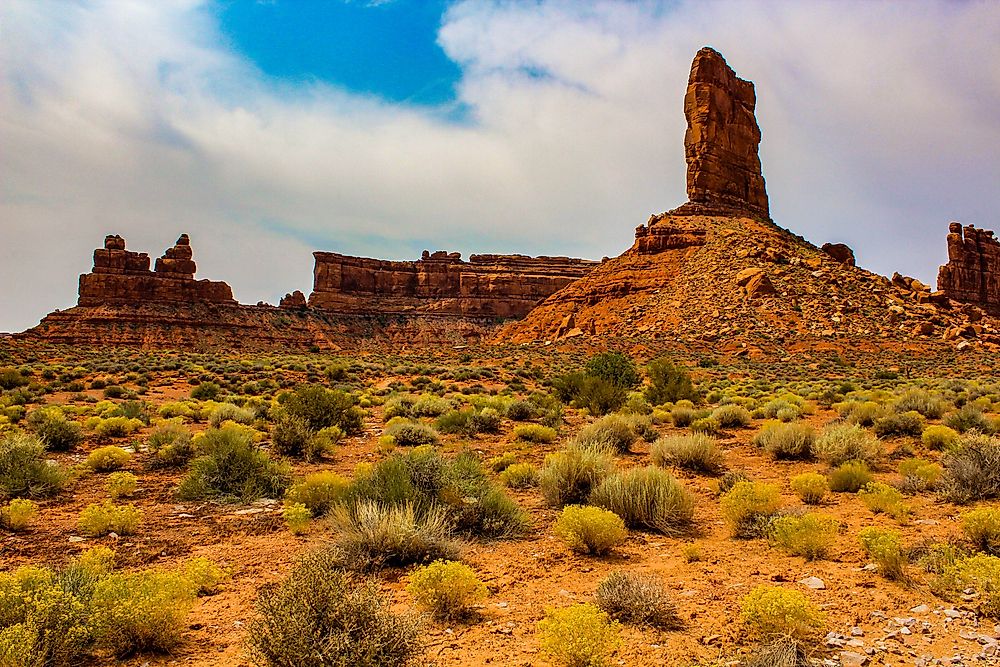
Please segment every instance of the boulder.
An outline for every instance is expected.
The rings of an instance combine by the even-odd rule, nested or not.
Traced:
[[[839,243],[825,243],[820,249],[842,264],[849,266],[856,266],[855,257],[852,249],[845,244]]]

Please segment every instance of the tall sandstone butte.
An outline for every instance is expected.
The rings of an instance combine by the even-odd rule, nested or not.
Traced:
[[[971,225],[964,227],[959,222],[951,222],[947,241],[949,262],[939,268],[938,289],[954,301],[973,304],[994,315],[1000,315],[1000,244],[992,231],[977,228]]]
[[[710,47],[703,47],[693,60],[684,102],[687,130],[685,136],[685,153],[687,165],[687,191],[689,202],[672,213],[679,214],[716,215],[737,215],[742,214],[769,219],[769,206],[758,153],[761,133],[755,117],[755,91],[753,83],[739,78],[726,62],[722,55]]]
[[[150,271],[150,258],[148,254],[126,250],[124,238],[117,235],[107,235],[104,246],[94,251],[94,265],[91,273],[80,275],[78,306],[127,305],[140,305],[148,303],[191,303],[236,304],[230,286],[224,282],[194,279],[196,265],[192,258],[193,254],[187,234],[182,234],[175,245],[167,250],[156,262],[154,271]]]

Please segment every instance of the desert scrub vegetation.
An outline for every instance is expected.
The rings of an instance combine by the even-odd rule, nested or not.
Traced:
[[[303,535],[308,532],[310,523],[313,515],[307,507],[302,503],[290,503],[286,502],[283,507],[282,512],[282,516],[289,531],[295,535]]]
[[[972,404],[967,403],[958,410],[947,414],[943,421],[944,425],[960,433],[964,433],[974,431],[983,434],[992,434],[995,430],[993,423],[984,415],[981,409]]]
[[[728,404],[717,407],[711,414],[710,418],[716,422],[722,428],[743,428],[749,426],[752,421],[752,415],[747,409],[738,405]]]
[[[837,466],[848,461],[862,461],[871,466],[876,465],[881,459],[883,455],[883,447],[881,441],[857,424],[844,424],[829,427],[823,430],[813,444],[813,454],[820,460],[832,466]]]
[[[948,450],[954,447],[958,442],[960,434],[952,428],[942,425],[932,425],[925,428],[921,437],[923,445],[932,450]]]
[[[286,464],[274,461],[253,442],[253,437],[247,429],[234,425],[228,425],[218,429],[209,429],[199,436],[196,443],[199,455],[190,462],[188,471],[178,487],[178,496],[185,500],[216,498],[226,501],[240,500],[245,502],[262,497],[280,498],[291,482],[290,470]]]
[[[359,578],[339,568],[338,557],[328,550],[305,557],[281,583],[263,586],[256,604],[256,618],[249,624],[246,643],[251,662],[258,667],[285,667],[307,664],[317,667],[405,667],[414,663],[422,648],[420,623],[415,617],[393,613],[376,580]]]
[[[798,640],[808,640],[816,637],[825,625],[825,616],[800,592],[779,587],[758,586],[743,599],[741,605],[741,617],[750,634],[766,640],[778,637],[788,637]]]
[[[899,521],[904,521],[911,512],[910,507],[905,504],[902,492],[892,486],[879,482],[872,481],[858,491],[858,497],[870,511],[876,514],[883,513]]]
[[[473,569],[459,562],[438,560],[426,566],[417,569],[410,575],[407,591],[417,604],[429,610],[437,619],[459,619],[470,615],[474,605],[485,599],[488,594],[487,587],[478,577]]]
[[[68,419],[61,409],[49,407],[37,409],[30,413],[27,420],[29,428],[41,439],[47,449],[51,451],[68,451],[75,447],[83,439],[82,428],[77,422]]]
[[[627,453],[638,437],[633,427],[633,422],[625,416],[619,415],[607,415],[581,430],[574,439],[575,443],[582,447],[594,447],[606,449],[620,453]]]
[[[626,525],[634,528],[651,530],[669,535],[679,533],[689,528],[693,521],[694,509],[694,498],[677,479],[667,472],[653,466],[633,468],[607,476],[590,494],[590,503],[613,512],[623,519]]]
[[[595,592],[595,604],[615,620],[626,624],[652,627],[663,630],[678,629],[682,624],[675,605],[670,599],[662,581],[656,575],[615,571],[600,581]]]
[[[24,531],[28,529],[38,514],[38,507],[33,501],[26,499],[11,499],[7,505],[0,510],[0,524],[4,529],[16,532]]]
[[[284,456],[300,457],[309,462],[333,453],[336,443],[343,437],[343,433],[339,427],[335,426],[327,427],[318,431],[311,428],[308,421],[302,417],[285,413],[280,413],[276,420],[271,432],[271,450],[276,454]]]
[[[68,475],[62,468],[46,460],[44,446],[37,437],[19,432],[0,437],[0,496],[11,498],[43,498],[52,496],[58,493],[68,481]]]
[[[431,426],[418,422],[406,420],[405,418],[393,418],[387,425],[383,432],[383,436],[389,443],[403,447],[416,447],[439,444],[439,436],[436,430]]]
[[[323,471],[306,475],[302,480],[292,485],[285,494],[285,502],[289,504],[300,504],[307,508],[312,516],[317,517],[324,516],[337,504],[347,498],[350,490],[350,483],[347,479],[332,471]]]
[[[131,457],[130,453],[121,448],[113,445],[108,445],[93,450],[88,456],[85,462],[87,467],[96,472],[108,472],[119,470],[127,464]]]
[[[813,472],[807,472],[795,476],[790,479],[790,486],[793,492],[795,492],[804,503],[808,505],[817,505],[821,503],[830,489],[830,487],[826,477],[821,474]]]
[[[887,415],[876,420],[872,428],[875,435],[881,438],[897,436],[907,436],[920,437],[925,427],[924,418],[917,411],[910,411]]]
[[[180,423],[172,420],[161,423],[154,428],[146,440],[147,447],[154,455],[149,465],[153,468],[176,467],[184,466],[195,457],[196,453],[191,432]]]
[[[909,458],[900,462],[898,470],[901,477],[900,489],[908,493],[916,493],[936,489],[943,473],[942,465],[918,458]]]
[[[915,412],[929,419],[939,419],[949,407],[949,403],[943,398],[924,389],[918,388],[912,388],[903,392],[894,402],[892,406],[897,413]]]
[[[112,500],[116,500],[124,497],[128,497],[134,494],[138,486],[138,478],[132,473],[119,471],[111,473],[108,477],[105,485],[105,489]]]
[[[945,499],[958,504],[965,504],[973,501],[997,498],[1000,494],[1000,439],[977,435],[963,435],[955,448],[945,453],[941,459],[944,471],[941,481],[941,489]]]
[[[533,487],[538,485],[539,477],[539,473],[537,469],[529,463],[514,463],[506,468],[500,473],[499,478],[500,482],[506,487],[516,489],[523,489]]]
[[[859,539],[865,552],[875,564],[880,574],[888,579],[901,581],[906,579],[906,573],[907,557],[901,541],[901,537],[898,531],[882,529],[873,526],[862,529],[859,534]]]
[[[78,523],[78,527],[83,534],[91,536],[100,536],[115,533],[119,535],[134,534],[143,521],[143,511],[133,505],[117,505],[109,500],[99,504],[90,504],[81,512]]]
[[[691,435],[683,436],[665,436],[658,439],[652,444],[650,452],[653,463],[661,467],[674,466],[692,471],[710,474],[720,474],[725,468],[725,458],[715,438],[709,435],[696,433]]]
[[[952,562],[944,566],[939,576],[931,582],[932,590],[941,597],[951,600],[960,600],[971,592],[978,598],[978,610],[982,615],[992,618],[1000,618],[1000,557],[983,554],[977,554],[972,556],[958,557]]]
[[[301,385],[293,391],[279,394],[277,398],[278,403],[286,414],[305,420],[311,430],[316,431],[335,426],[347,434],[355,434],[361,431],[364,411],[357,406],[357,399],[352,395],[340,389],[328,389],[320,385]]]
[[[623,520],[615,513],[598,507],[574,505],[564,507],[554,526],[554,532],[572,551],[597,555],[605,555],[615,547],[623,543],[627,536],[627,531]]]
[[[778,512],[781,504],[778,488],[772,484],[750,481],[739,481],[721,497],[720,503],[723,517],[730,526],[734,536],[740,538],[760,537],[768,533],[771,522]]]
[[[539,474],[539,483],[543,497],[550,507],[561,507],[568,504],[580,504],[586,502],[594,488],[615,471],[615,463],[612,455],[609,451],[597,448],[586,448],[570,444],[565,449],[547,455]]]
[[[781,516],[771,521],[770,537],[773,544],[787,553],[811,560],[824,558],[835,540],[839,529],[839,522],[833,517],[817,513],[810,512],[799,516]]]
[[[420,512],[412,504],[392,505],[363,501],[351,506],[338,506],[330,514],[332,526],[335,532],[333,547],[347,567],[358,570],[370,570],[388,566],[395,567],[428,562],[438,559],[455,560],[459,557],[460,545],[453,536],[453,526],[442,507],[434,506]]]
[[[560,609],[547,610],[545,618],[537,624],[542,652],[550,657],[555,664],[567,667],[599,667],[605,664],[612,652],[621,644],[620,625],[594,604],[584,603]]]
[[[855,493],[874,479],[867,464],[862,461],[849,461],[841,464],[831,471],[829,477],[829,486],[832,491],[839,492]]]
[[[557,433],[554,428],[537,424],[522,424],[517,426],[513,429],[513,433],[516,438],[527,442],[544,444],[552,442],[556,439]]]
[[[661,405],[667,403],[675,403],[681,400],[694,400],[697,396],[690,375],[686,370],[676,365],[669,358],[658,358],[647,363],[646,372],[649,381],[644,390],[646,398],[651,405]]]
[[[808,424],[791,422],[787,423],[776,420],[769,420],[762,426],[760,431],[754,436],[753,444],[778,459],[809,459],[812,455],[812,450],[816,437],[815,430]]]
[[[983,507],[966,512],[961,518],[961,528],[963,533],[976,550],[993,555],[1000,553],[1000,510],[992,508]]]

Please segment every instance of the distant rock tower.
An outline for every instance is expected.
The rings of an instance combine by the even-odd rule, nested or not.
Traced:
[[[947,240],[949,262],[939,268],[938,281],[938,290],[952,300],[975,305],[994,315],[1000,315],[1000,243],[994,236],[994,232],[969,225],[964,227],[958,222],[950,222]]]
[[[758,153],[761,133],[755,118],[755,92],[753,83],[737,77],[720,53],[705,46],[696,55],[692,64],[684,105],[687,127],[685,138],[688,203],[673,211],[674,215],[748,215],[770,219],[768,201]]]

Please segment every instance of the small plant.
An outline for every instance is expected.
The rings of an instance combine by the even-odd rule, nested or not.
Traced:
[[[572,445],[563,450],[547,455],[539,474],[539,484],[544,498],[549,505],[555,507],[586,502],[592,490],[614,471],[614,461],[610,453],[602,449],[584,448]]]
[[[395,444],[403,447],[417,447],[427,445],[436,445],[439,440],[438,432],[428,425],[417,422],[400,421],[388,425],[384,432],[385,436],[390,436]]]
[[[839,526],[838,522],[832,517],[810,512],[800,516],[784,516],[776,518],[771,524],[771,539],[775,545],[793,555],[801,556],[809,560],[820,559],[824,557],[835,539]]]
[[[840,465],[830,473],[829,485],[831,490],[835,492],[842,492],[855,493],[874,479],[866,463],[862,461],[849,461]]]
[[[985,417],[980,409],[971,403],[967,403],[958,410],[950,413],[943,420],[944,425],[960,433],[965,433],[970,431],[974,431],[984,434],[990,434],[994,432],[993,424]]]
[[[830,487],[826,477],[821,474],[813,472],[806,472],[791,478],[790,483],[791,488],[800,498],[805,503],[811,505],[817,505],[821,503],[826,495],[829,491]]]
[[[222,388],[214,382],[206,381],[199,384],[192,389],[191,394],[191,398],[201,401],[212,401],[216,400],[221,396]]]
[[[688,427],[698,418],[697,413],[693,408],[682,406],[676,406],[670,412],[671,420],[674,425],[680,428]]]
[[[994,618],[1000,617],[1000,558],[990,555],[979,554],[969,557],[959,558],[953,563],[945,567],[940,575],[932,584],[932,589],[942,596],[954,599],[959,598],[971,590],[979,599],[979,611],[982,615]]]
[[[78,523],[81,533],[92,536],[102,536],[113,532],[119,535],[128,535],[134,533],[142,522],[143,518],[143,511],[132,505],[121,506],[113,504],[110,500],[99,504],[90,504],[81,512]]]
[[[486,586],[477,576],[473,569],[459,562],[438,560],[411,573],[407,591],[418,604],[430,610],[439,619],[455,619],[468,616],[473,605],[486,598],[488,593]]]
[[[652,627],[664,630],[679,628],[681,624],[675,605],[671,602],[661,580],[654,575],[649,575],[617,571],[610,574],[599,583],[595,592],[595,603],[614,620],[627,624]]]
[[[730,525],[734,535],[743,538],[755,537],[766,534],[769,524],[780,508],[780,496],[777,486],[760,482],[744,481],[738,483],[721,498],[722,515]]]
[[[664,467],[672,465],[689,470],[711,474],[719,474],[725,468],[724,457],[714,437],[703,434],[694,434],[687,436],[666,436],[658,439],[651,447],[651,457],[654,464]]]
[[[738,405],[728,404],[717,408],[711,413],[711,418],[719,424],[723,428],[743,428],[749,426],[752,421],[752,417],[749,411]]]
[[[618,352],[606,352],[594,356],[587,363],[585,371],[588,376],[599,378],[617,387],[628,389],[638,386],[641,380],[634,362],[630,357]]]
[[[352,435],[361,431],[364,412],[357,406],[355,397],[348,393],[338,389],[332,390],[319,385],[301,385],[292,392],[282,394],[278,399],[287,414],[304,419],[312,431],[319,431],[328,427],[337,426],[345,433]]]
[[[926,390],[917,388],[906,390],[896,401],[893,406],[896,412],[904,413],[913,411],[930,419],[937,419],[941,417],[947,408],[947,402],[940,397],[932,394]]]
[[[680,400],[687,400],[694,399],[697,395],[693,387],[690,375],[686,370],[675,365],[669,358],[660,358],[649,362],[646,369],[649,383],[645,389],[645,395],[651,405],[661,405],[668,402],[675,403]]]
[[[539,478],[539,472],[534,466],[528,463],[516,463],[506,468],[499,476],[501,483],[508,488],[521,489],[537,486]]]
[[[682,555],[685,561],[689,563],[698,562],[702,561],[702,553],[700,548],[697,544],[691,543],[693,544],[686,544],[682,549]]]
[[[620,453],[627,453],[637,438],[636,434],[629,419],[621,415],[608,415],[581,430],[574,441],[582,447],[595,447],[611,450]]]
[[[863,548],[875,563],[879,571],[884,577],[894,580],[905,580],[905,568],[907,561],[901,542],[900,534],[896,531],[880,529],[876,527],[869,527],[862,530],[858,535]]]
[[[138,479],[134,474],[127,472],[115,472],[108,476],[106,484],[106,489],[111,499],[116,500],[124,497],[128,497],[134,494],[138,485]]]
[[[983,436],[963,436],[958,447],[946,453],[942,459],[944,473],[941,482],[942,491],[945,497],[952,502],[963,504],[977,500],[984,500],[1000,497],[1000,440]]]
[[[328,513],[335,505],[343,500],[348,496],[350,485],[349,481],[336,473],[328,471],[309,474],[301,481],[293,485],[287,492],[285,498],[285,502],[293,505],[301,504],[309,511],[311,516],[319,517]]]
[[[221,584],[230,576],[224,569],[209,559],[202,557],[198,557],[190,560],[185,563],[182,570],[182,576],[190,582],[198,596],[213,595],[220,591]]]
[[[394,614],[376,581],[356,578],[339,568],[336,553],[321,552],[307,557],[297,565],[281,584],[263,587],[257,602],[257,618],[249,624],[247,644],[251,662],[260,667],[288,667],[294,665],[315,665],[325,667],[404,667],[412,663],[422,649],[420,626],[414,617]],[[323,662],[318,662],[315,656],[323,656]]]
[[[812,457],[812,450],[816,437],[815,431],[810,425],[801,423],[786,423],[779,421],[767,421],[754,437],[753,443],[776,458],[781,459],[804,459]]]
[[[911,510],[903,501],[903,495],[898,489],[880,482],[868,482],[858,493],[859,499],[875,514],[883,513],[901,521],[907,517]]]
[[[46,448],[51,451],[68,451],[77,445],[82,439],[82,429],[78,423],[68,420],[62,410],[55,408],[44,408],[33,411],[28,417],[28,425],[44,443]]]
[[[933,489],[937,487],[943,473],[943,468],[939,464],[916,458],[910,458],[901,462],[899,466],[899,474],[903,477],[901,487],[905,491],[912,493]]]
[[[382,566],[403,566],[408,564],[429,562],[437,559],[456,560],[460,545],[451,537],[452,526],[443,510],[436,507],[419,514],[412,504],[389,506],[364,500],[352,508],[337,506],[331,514],[333,526],[337,532],[334,544],[348,566],[358,570],[375,569]]]
[[[697,419],[690,423],[690,428],[692,432],[697,434],[714,435],[718,434],[721,430],[721,426],[717,420],[712,417],[707,417],[703,418]]]
[[[883,450],[882,443],[858,424],[834,425],[826,429],[820,434],[813,445],[813,454],[822,461],[832,466],[837,466],[849,461],[863,461],[870,466],[875,464],[883,457]]]
[[[564,508],[554,527],[554,531],[573,551],[598,555],[607,554],[613,548],[621,544],[628,536],[623,520],[615,513],[596,507],[576,505],[571,505]]]
[[[693,521],[694,499],[679,481],[667,472],[653,466],[632,468],[609,476],[591,492],[590,503],[609,510],[621,517],[629,527],[654,530],[666,534],[675,534],[688,528]]]
[[[25,499],[12,499],[0,512],[0,523],[5,529],[17,532],[26,530],[38,515],[38,507],[33,501]]]
[[[131,456],[128,452],[117,446],[110,445],[95,449],[88,456],[84,465],[97,472],[106,472],[120,470],[123,466],[127,464]]]
[[[179,497],[188,500],[207,498],[238,499],[247,501],[266,496],[273,498],[281,497],[289,484],[291,475],[287,465],[275,462],[254,444],[251,436],[244,427],[228,425],[218,429],[208,429],[199,438],[198,445],[203,454],[190,463],[189,470],[178,490]]]
[[[962,530],[966,537],[974,546],[977,550],[995,555],[1000,552],[1000,510],[985,507],[972,510],[962,516],[961,523]]]
[[[554,428],[549,427],[538,424],[522,424],[515,427],[513,431],[514,436],[518,439],[534,443],[549,443],[555,440],[557,433]]]
[[[303,535],[308,531],[310,522],[312,518],[312,514],[308,508],[303,503],[291,503],[285,505],[282,514],[289,531],[295,535]]]
[[[154,428],[147,441],[148,447],[155,455],[151,463],[151,467],[179,467],[185,465],[195,457],[196,453],[191,434],[185,427],[173,420],[162,424]]]
[[[930,449],[937,450],[950,450],[958,443],[959,437],[959,433],[953,429],[943,425],[934,425],[926,427],[921,438],[923,444]]]
[[[517,463],[517,455],[513,452],[505,452],[503,455],[492,458],[487,463],[488,467],[496,473],[501,473],[511,466]]]
[[[25,497],[36,498],[52,496],[59,492],[67,481],[67,475],[62,469],[46,460],[44,447],[38,437],[16,432],[0,438],[0,492],[7,497]]]
[[[921,437],[925,427],[924,418],[917,412],[912,411],[889,415],[875,421],[873,428],[874,433],[881,438],[896,436],[908,436]]]
[[[751,634],[765,639],[780,636],[785,636],[800,640],[807,640],[816,636],[823,628],[825,621],[824,615],[800,592],[779,587],[759,586],[743,599],[741,606],[741,617]]]
[[[112,416],[105,419],[99,419],[94,424],[94,431],[100,438],[105,439],[126,437],[133,434],[137,431],[144,425],[141,420],[134,418],[128,418],[124,416]]]
[[[620,626],[596,606],[591,604],[580,604],[569,607],[548,610],[545,617],[538,625],[542,652],[549,655],[555,663],[569,667],[599,667],[620,644]]]

